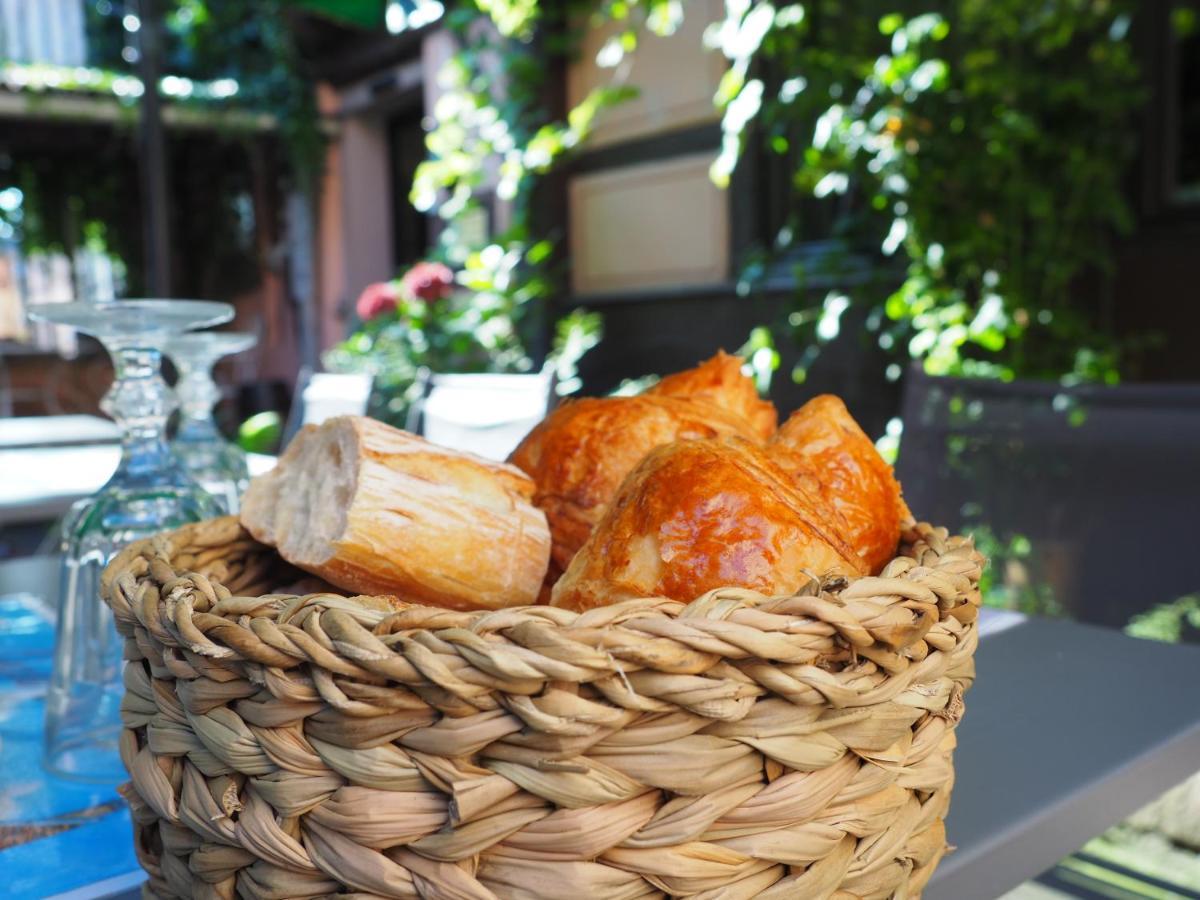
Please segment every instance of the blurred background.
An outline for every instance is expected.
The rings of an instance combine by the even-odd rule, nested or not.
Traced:
[[[272,454],[303,421],[361,410],[450,442],[488,441],[499,457],[556,396],[628,391],[723,349],[738,352],[784,414],[817,392],[837,392],[891,460],[919,517],[972,531],[992,560],[987,602],[1027,612],[1078,619],[1161,640],[1200,640],[1200,598],[1192,532],[1200,494],[1200,4],[1191,0],[814,0],[790,5],[754,0],[489,0],[448,6],[430,0],[0,0],[0,417],[56,417],[54,444],[82,451],[38,481],[29,467],[51,432],[0,442],[0,559],[44,550],[60,513],[104,482],[117,457],[92,453],[117,437],[74,415],[95,416],[112,377],[108,355],[86,337],[26,318],[31,304],[112,297],[193,297],[234,303],[236,328],[258,335],[258,347],[219,364],[218,424],[248,450]],[[1091,850],[1200,897],[1200,787]]]

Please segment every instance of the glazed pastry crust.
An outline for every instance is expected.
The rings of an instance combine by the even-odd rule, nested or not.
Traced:
[[[896,555],[902,521],[912,519],[892,470],[837,396],[822,395],[812,399],[788,418],[768,444],[767,451],[774,461],[798,483],[823,494],[839,513],[843,524],[842,536],[853,548],[867,571],[876,572]]]
[[[273,470],[253,480],[242,501],[241,522],[256,539],[275,547],[286,560],[352,593],[395,596],[404,601],[461,609],[489,609],[535,603],[547,569],[551,538],[543,512],[532,504],[534,483],[514,467],[434,445],[416,436],[368,418],[344,416],[301,430]]]
[[[645,395],[630,397],[591,398],[565,402],[530,432],[510,457],[510,461],[534,480],[537,489],[532,501],[545,512],[553,539],[552,566],[564,571],[607,510],[623,480],[651,450],[674,441],[732,435],[755,437],[757,432],[745,419],[718,406],[669,396]]]
[[[649,454],[624,483],[617,499],[552,591],[552,605],[581,610],[634,598],[660,596],[687,602],[717,587],[739,586],[770,594],[790,593],[805,584],[811,576],[861,574],[861,563],[852,549],[841,541],[828,522],[837,514],[827,508],[822,497],[797,486],[760,448],[744,440],[731,438],[711,440],[684,440],[660,448]]]
[[[668,375],[646,391],[648,395],[669,396],[712,404],[749,422],[754,436],[764,441],[771,437],[777,426],[777,413],[773,404],[760,398],[753,380],[742,373],[742,359],[719,351],[716,355],[694,368]]]

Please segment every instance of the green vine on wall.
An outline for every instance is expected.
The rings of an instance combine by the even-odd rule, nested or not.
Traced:
[[[1112,236],[1132,223],[1121,184],[1133,151],[1132,117],[1143,96],[1128,36],[1137,5],[1126,0],[1056,0],[1034,6],[1021,0],[842,3],[824,0],[778,7],[764,0],[727,0],[725,19],[710,31],[710,42],[731,61],[716,100],[724,110],[722,150],[713,167],[713,180],[726,185],[742,156],[754,151],[789,163],[792,213],[769,238],[768,256],[786,259],[806,232],[805,218],[829,220],[833,237],[852,250],[867,250],[881,261],[885,277],[829,293],[816,308],[805,304],[791,319],[802,342],[816,348],[838,334],[837,319],[854,304],[863,307],[880,347],[900,358],[920,359],[930,374],[1116,381],[1129,346],[1113,336],[1102,295],[1078,296],[1078,279],[1091,271],[1107,272]],[[861,257],[833,255],[824,261],[836,276],[839,266],[861,266]]]
[[[434,212],[442,222],[438,251],[448,262],[463,269],[460,280],[484,301],[509,303],[531,346],[537,343],[533,333],[544,324],[539,317],[561,283],[561,267],[556,263],[559,235],[535,223],[533,204],[539,179],[586,140],[600,112],[636,95],[636,88],[614,81],[595,88],[558,119],[546,99],[551,77],[576,53],[582,29],[615,25],[613,36],[600,55],[607,68],[614,68],[625,54],[634,51],[641,29],[667,34],[679,23],[681,7],[677,0],[577,0],[555,8],[529,0],[478,0],[478,9],[487,15],[490,27],[482,27],[475,12],[463,9],[446,19],[460,46],[438,75],[439,99],[432,115],[438,124],[427,136],[428,159],[416,171],[411,198],[418,210]],[[557,322],[551,356],[558,362],[560,391],[567,392],[579,387],[573,361],[599,339],[600,316],[575,310]],[[476,226],[491,201],[508,204],[509,226],[490,235]]]
[[[857,306],[880,347],[894,356],[887,377],[899,377],[904,358],[919,359],[930,374],[1116,381],[1136,341],[1115,338],[1100,278],[1095,293],[1080,296],[1080,278],[1108,270],[1111,236],[1131,226],[1121,182],[1133,152],[1132,117],[1143,95],[1128,35],[1137,9],[1132,0],[1058,0],[1033,7],[1022,0],[875,0],[850,6],[831,0],[776,5],[768,0],[727,0],[724,18],[707,29],[706,42],[730,61],[714,100],[722,114],[723,143],[711,173],[724,186],[747,155],[766,156],[787,175],[775,188],[788,192],[783,219],[747,263],[745,288],[814,237],[831,238],[834,250],[794,267],[800,300],[790,319],[795,339],[808,348],[805,363],[839,334],[839,318]],[[548,5],[529,0],[477,0],[495,30],[479,30],[473,10],[450,19],[463,45],[441,74],[442,96],[428,140],[430,159],[419,169],[412,200],[445,220],[441,249],[449,260],[465,267],[476,290],[514,292],[517,305],[552,294],[554,235],[532,233],[527,205],[534,182],[585,139],[599,112],[633,94],[635,87],[615,83],[595,90],[561,121],[548,116],[543,92],[553,60],[571,55],[582,27],[617,26],[596,59],[601,66],[617,67],[644,28],[670,34],[686,9],[681,2],[575,1],[550,22]],[[470,223],[491,183],[497,197],[513,203],[512,227],[490,239],[491,253],[472,243]],[[853,277],[812,305],[803,286],[817,274]]]

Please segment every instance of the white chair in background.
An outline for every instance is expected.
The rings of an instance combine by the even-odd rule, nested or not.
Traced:
[[[301,425],[319,424],[329,418],[341,415],[362,415],[366,413],[372,387],[372,379],[369,374],[353,373],[313,373],[302,393],[303,413]]]
[[[364,373],[313,373],[306,369],[301,371],[297,381],[297,387],[284,431],[283,447],[287,446],[291,439],[304,425],[319,424],[327,419],[341,415],[366,415],[373,384],[372,375]]]
[[[433,443],[474,453],[489,459],[504,460],[531,429],[544,418],[552,402],[554,391],[554,369],[548,365],[542,372],[530,374],[437,374],[425,376],[423,393],[414,417],[410,417],[409,430],[418,431]]]
[[[504,460],[531,429],[544,418],[555,397],[555,377],[552,365],[535,374],[432,374],[423,370],[418,381],[417,399],[409,413],[405,428],[443,446],[471,452],[489,459]],[[373,381],[368,374],[302,373],[285,431],[284,447],[303,425],[318,424],[335,415],[366,415]]]

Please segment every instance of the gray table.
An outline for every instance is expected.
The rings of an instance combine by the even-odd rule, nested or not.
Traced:
[[[959,849],[945,857],[926,892],[926,900],[990,900],[1047,869],[1094,836],[1200,769],[1200,648],[1134,640],[1114,631],[1059,621],[1032,620],[982,641],[977,654],[978,681],[966,697],[966,714],[958,729],[957,778],[947,825],[947,840]]]
[[[1200,769],[1200,648],[1134,640],[1116,632],[1065,622],[1034,619],[1017,623],[990,615],[977,655],[978,680],[966,698],[967,712],[958,730],[957,779],[948,824],[948,841],[958,849],[946,856],[925,893],[926,900],[991,900],[1047,869],[1100,832]],[[56,569],[52,559],[0,562],[0,591],[44,589]],[[71,893],[71,900],[104,897],[114,900],[137,900],[140,891],[84,891]]]

